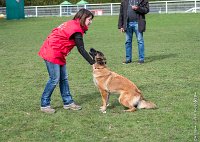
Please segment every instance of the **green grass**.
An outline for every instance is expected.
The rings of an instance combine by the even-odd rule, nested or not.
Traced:
[[[133,59],[134,63],[127,65],[121,65],[124,58],[124,41],[125,36],[118,31],[117,26],[118,16],[95,17],[91,26],[84,38],[85,44],[87,50],[92,47],[102,51],[107,58],[108,67],[112,70],[128,78],[136,84],[142,91],[145,97],[158,105],[159,109],[153,110],[140,110],[133,113],[123,113],[123,107],[118,102],[117,95],[112,94],[110,98],[110,106],[105,114],[99,113],[99,107],[101,104],[101,97],[92,80],[92,71],[91,67],[81,56],[75,47],[67,59],[67,68],[69,76],[70,89],[75,101],[84,108],[80,111],[67,111],[62,108],[62,102],[58,88],[53,92],[51,104],[58,111],[52,115],[45,114],[40,112],[40,98],[46,82],[48,78],[46,68],[42,60],[38,57],[37,53],[44,40],[53,28],[73,17],[67,17],[31,18],[23,20],[17,20],[7,21],[0,18],[0,122],[0,142],[25,142],[29,141],[42,142],[133,142],[193,142],[195,136],[199,136],[199,105],[200,83],[200,36],[199,32],[200,14],[180,14],[158,15],[149,14],[147,17],[147,30],[144,34],[145,44],[146,63],[143,65],[137,65],[137,50],[134,37]],[[198,96],[196,101],[198,105],[194,105],[194,98],[195,94]],[[194,106],[198,107],[196,113]],[[197,134],[195,131],[195,125],[197,128]]]

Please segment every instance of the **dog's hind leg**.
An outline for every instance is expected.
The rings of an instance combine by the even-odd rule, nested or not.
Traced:
[[[126,112],[132,112],[136,111],[136,108],[134,107],[126,110],[123,111]]]
[[[131,100],[130,102],[130,99],[128,97],[124,97],[127,95],[121,94],[119,98],[119,102],[124,106],[130,109],[124,110],[126,112],[132,112],[136,111],[136,109],[133,104]]]

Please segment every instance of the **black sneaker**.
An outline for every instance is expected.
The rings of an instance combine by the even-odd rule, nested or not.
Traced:
[[[123,61],[122,65],[123,64],[128,64],[132,62],[131,60],[127,61]]]
[[[138,64],[143,64],[144,62],[144,60],[140,60],[139,59]]]

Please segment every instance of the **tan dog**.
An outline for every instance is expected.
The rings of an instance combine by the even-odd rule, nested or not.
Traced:
[[[144,108],[148,109],[152,108],[156,108],[155,104],[149,101],[146,101],[140,91],[135,84],[126,78],[116,73],[109,70],[106,66],[106,58],[105,58],[103,53],[92,48],[90,50],[90,54],[93,58],[95,60],[95,64],[93,64],[93,79],[95,84],[98,88],[101,94],[102,98],[102,105],[99,110],[106,114],[106,109],[108,104],[109,94],[110,93],[116,93],[120,94],[119,98],[119,102],[123,105],[129,109],[123,111],[133,112],[136,111],[136,108],[140,109]]]

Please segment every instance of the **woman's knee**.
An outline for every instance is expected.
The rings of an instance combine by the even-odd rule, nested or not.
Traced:
[[[52,84],[53,85],[57,85],[59,83],[60,77],[59,76],[57,77],[51,78],[50,76],[50,81]]]

